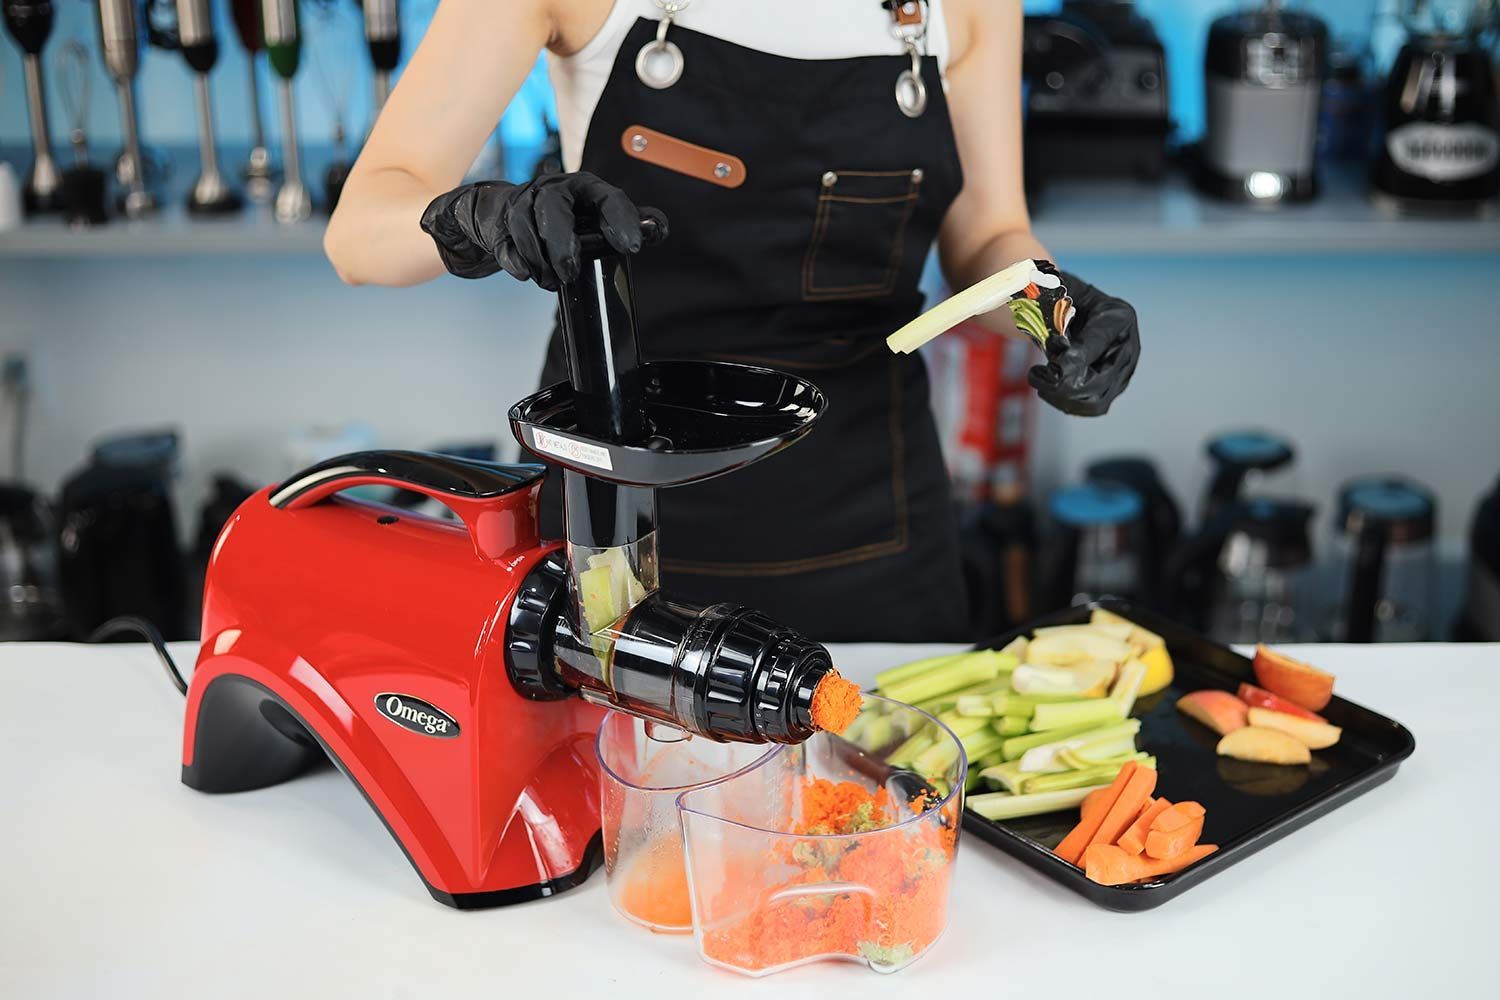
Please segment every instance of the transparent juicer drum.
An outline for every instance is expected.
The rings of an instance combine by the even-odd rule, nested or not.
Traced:
[[[1476,36],[1495,23],[1496,14],[1500,7],[1495,0],[1402,0],[1400,14],[1403,24],[1412,35],[1445,38],[1462,38]]]

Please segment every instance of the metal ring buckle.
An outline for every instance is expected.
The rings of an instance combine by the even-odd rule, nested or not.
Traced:
[[[928,100],[927,88],[921,74],[921,58],[915,45],[908,42],[907,51],[911,59],[911,68],[901,72],[896,81],[895,90],[896,103],[904,115],[910,118],[919,118],[925,111]]]
[[[685,67],[685,60],[681,49],[674,43],[665,38],[671,22],[672,9],[664,8],[668,14],[660,21],[655,40],[649,42],[640,49],[635,60],[635,70],[642,83],[654,89],[663,90],[671,87],[680,79]],[[662,75],[655,75],[649,68],[652,60],[663,54],[669,60],[668,71]],[[685,3],[675,9],[681,10]]]

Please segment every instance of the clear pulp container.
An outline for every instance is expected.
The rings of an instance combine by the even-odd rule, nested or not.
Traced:
[[[753,977],[823,959],[850,960],[882,972],[894,972],[926,953],[945,929],[948,897],[961,821],[965,751],[953,732],[929,715],[899,703],[867,695],[865,708],[845,739],[822,732],[800,745],[782,747],[728,776],[678,795],[696,944],[704,961]],[[928,740],[917,760],[926,777],[884,763],[913,733]]]
[[[619,712],[608,713],[595,740],[601,775],[601,813],[607,887],[612,904],[625,918],[659,933],[688,933],[692,922],[677,799],[684,792],[723,778],[776,752],[763,745],[715,742],[704,738],[687,738],[680,731]]]

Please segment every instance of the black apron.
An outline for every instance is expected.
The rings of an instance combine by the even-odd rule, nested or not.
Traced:
[[[924,115],[909,119],[895,103],[895,80],[912,62],[904,55],[805,61],[768,54],[673,25],[669,37],[683,52],[686,67],[677,83],[661,91],[644,85],[635,72],[636,53],[657,35],[658,22],[640,18],[622,44],[588,130],[581,166],[623,189],[638,204],[662,209],[669,221],[670,238],[633,261],[641,351],[646,358],[691,357],[765,365],[804,377],[823,389],[830,403],[815,429],[799,443],[751,467],[705,482],[659,492],[663,591],[685,601],[749,604],[822,641],[932,641],[968,639],[969,614],[947,477],[929,405],[928,375],[920,356],[891,354],[883,339],[921,311],[918,281],[939,226],[963,179],[935,58],[921,60],[929,100]],[[718,172],[744,171],[737,188],[640,159],[641,135],[662,135],[727,155]],[[554,473],[543,493],[543,527],[548,537],[561,537],[560,484]],[[554,333],[543,372],[544,386],[567,378],[561,339]],[[888,16],[872,1],[871,16]]]

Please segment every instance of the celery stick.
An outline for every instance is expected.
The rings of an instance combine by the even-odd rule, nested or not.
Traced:
[[[875,676],[875,688],[882,691],[892,684],[912,678],[942,667],[958,659],[963,653],[954,653],[918,660],[884,670]]]
[[[1019,794],[1023,783],[1027,776],[1019,770],[1018,762],[1013,761],[991,766],[981,769],[981,778],[990,783],[998,786],[1013,794]]]
[[[1001,677],[994,680],[984,682],[923,702],[918,703],[913,706],[934,715],[941,715],[955,711],[962,698],[976,696],[988,696],[1005,690],[1008,686],[1008,679]]]
[[[1053,791],[1112,782],[1125,762],[1115,764],[1094,765],[1088,768],[1053,774],[1032,775],[1023,779],[1021,785],[1022,793]],[[1154,767],[1155,759],[1141,753],[1136,759],[1145,766]]]
[[[1000,752],[997,750],[986,754],[971,762],[971,768],[977,771],[1004,763],[1004,759]]]
[[[895,683],[881,689],[882,694],[894,700],[912,704],[956,692],[975,684],[993,680],[999,675],[1002,662],[1010,666],[1011,659],[995,651],[980,651],[961,655],[941,667]]]
[[[961,717],[955,715],[939,716],[939,719],[961,740],[971,734],[988,729],[989,719]]]
[[[1008,760],[1018,758],[1031,749],[1087,733],[1100,728],[1097,724],[1090,723],[1013,737],[1006,740],[1003,751]]]
[[[1001,648],[1001,652],[1014,657],[1018,663],[1025,662],[1030,639],[1023,635],[1015,638]]]
[[[1022,717],[1006,715],[996,719],[991,719],[991,727],[1003,737],[1011,737],[1026,734],[1029,730],[1028,720]]]
[[[965,775],[964,788],[966,793],[971,792],[981,784],[981,778],[978,770],[970,768]]]
[[[958,698],[955,708],[959,716],[987,718],[994,716],[993,697],[984,695],[963,695]]]
[[[1119,712],[1118,703],[1110,697],[1041,705],[1036,707],[1030,726],[1035,731],[1053,730],[1062,727],[1087,723],[1099,725],[1125,718]]]
[[[930,724],[912,735],[887,757],[887,763],[894,767],[903,767],[911,763],[914,758],[934,744],[936,734]]]
[[[892,744],[896,737],[895,730],[889,718],[878,716],[861,716],[856,718],[855,723],[865,722],[858,734],[851,740],[867,752],[876,752]],[[851,739],[847,730],[843,738]]]
[[[965,754],[972,760],[998,751],[1002,745],[1004,737],[991,729],[986,729],[971,735],[963,740]]]
[[[1108,696],[1116,705],[1122,718],[1129,716],[1147,672],[1146,666],[1139,659],[1130,659],[1122,667],[1113,687]]]
[[[1064,789],[1050,792],[1023,794],[991,793],[970,796],[966,801],[967,808],[993,821],[1019,818],[1079,807],[1086,796],[1099,788],[1107,787],[1107,783],[1090,786]]]
[[[1106,762],[1113,758],[1136,752],[1134,733],[1118,737],[1092,741],[1069,749],[1070,751],[1087,765]]]
[[[1060,763],[1057,759],[1058,753],[1064,749],[1077,753],[1098,745],[1113,744],[1119,741],[1130,741],[1126,751],[1134,751],[1133,738],[1140,728],[1140,721],[1133,719],[1111,725],[1092,729],[1073,736],[1030,747],[1019,757],[1021,770],[1035,773],[1045,773],[1066,769],[1067,765]],[[1062,730],[1048,731],[1055,734],[1064,732]]]

